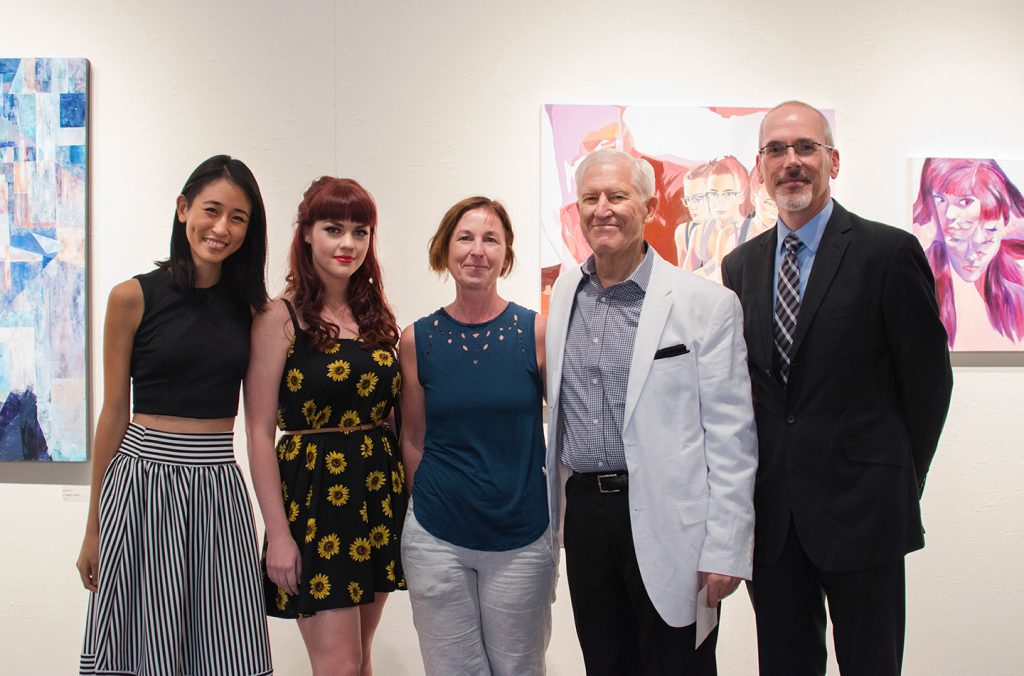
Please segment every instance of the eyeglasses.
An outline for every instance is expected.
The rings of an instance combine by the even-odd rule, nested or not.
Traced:
[[[769,142],[759,149],[760,153],[769,158],[780,158],[787,154],[789,148],[793,148],[797,155],[803,157],[809,156],[815,153],[819,147],[831,151],[835,147],[807,139],[802,139],[790,144],[784,144],[777,141]]]
[[[740,191],[729,190],[727,191],[708,191],[706,195],[709,201],[732,200],[740,196]]]
[[[707,193],[697,193],[699,194],[689,195],[684,197],[683,200],[687,207],[691,207],[696,205],[701,202],[705,201],[707,198]]]

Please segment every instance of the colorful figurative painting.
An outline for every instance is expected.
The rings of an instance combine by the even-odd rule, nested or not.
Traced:
[[[1024,160],[1007,160],[929,157],[910,161],[913,230],[923,247],[933,272],[942,321],[948,332],[950,350],[975,352],[1024,351],[1024,200],[1021,190],[1024,185]]]
[[[720,260],[736,246],[775,225],[777,210],[754,170],[759,126],[766,108],[548,104],[543,107],[541,148],[542,308],[546,308],[550,288],[562,266],[583,262],[592,252],[580,233],[574,181],[575,166],[589,153],[600,148],[614,148],[648,160],[654,170],[659,201],[656,217],[645,228],[645,240],[666,260],[712,280],[721,281]],[[834,112],[827,109],[824,113],[834,127]]]
[[[86,376],[86,311],[87,79],[88,65],[86,59],[0,58],[0,306],[0,461],[85,461],[87,441]]]

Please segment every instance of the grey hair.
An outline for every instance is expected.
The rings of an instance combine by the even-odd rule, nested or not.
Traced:
[[[761,126],[759,132],[759,143],[763,135],[763,131],[764,121],[770,114],[783,107],[788,106],[800,106],[816,113],[822,122],[825,140],[826,145],[834,147],[834,138],[830,123],[824,114],[819,110],[813,106],[805,102],[798,100],[787,100],[775,106],[767,112],[762,120]]]
[[[655,194],[655,177],[653,167],[643,158],[635,157],[619,150],[605,148],[593,152],[587,155],[577,167],[575,173],[575,183],[578,198],[582,178],[588,169],[594,165],[618,162],[626,162],[630,170],[631,182],[634,188],[640,195],[643,201],[650,199]]]

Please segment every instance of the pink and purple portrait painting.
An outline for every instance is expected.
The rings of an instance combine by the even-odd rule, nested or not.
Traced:
[[[84,461],[86,457],[87,422],[86,403],[86,166],[87,60],[79,59],[0,58],[0,308],[0,461]]]
[[[921,243],[933,272],[941,318],[949,336],[950,350],[966,352],[1024,351],[1024,198],[1019,187],[1024,185],[1024,160],[1007,160],[929,157],[911,160],[912,214],[913,231]]]
[[[542,308],[546,311],[550,288],[563,266],[581,263],[592,253],[580,232],[574,180],[575,168],[587,154],[601,148],[614,148],[647,160],[654,170],[658,206],[655,217],[645,228],[645,240],[666,260],[714,281],[721,282],[720,260],[737,245],[774,226],[778,211],[761,183],[755,167],[759,126],[766,108],[549,104],[542,111],[541,168],[541,248]],[[834,112],[827,109],[824,113],[834,127]]]

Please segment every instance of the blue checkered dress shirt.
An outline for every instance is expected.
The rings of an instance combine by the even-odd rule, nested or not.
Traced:
[[[559,445],[560,461],[576,472],[602,472],[627,470],[622,435],[622,428],[629,371],[640,313],[653,267],[653,251],[648,247],[644,259],[627,279],[603,289],[598,282],[593,255],[582,266],[583,277],[577,289],[565,343],[560,396],[560,422]]]

